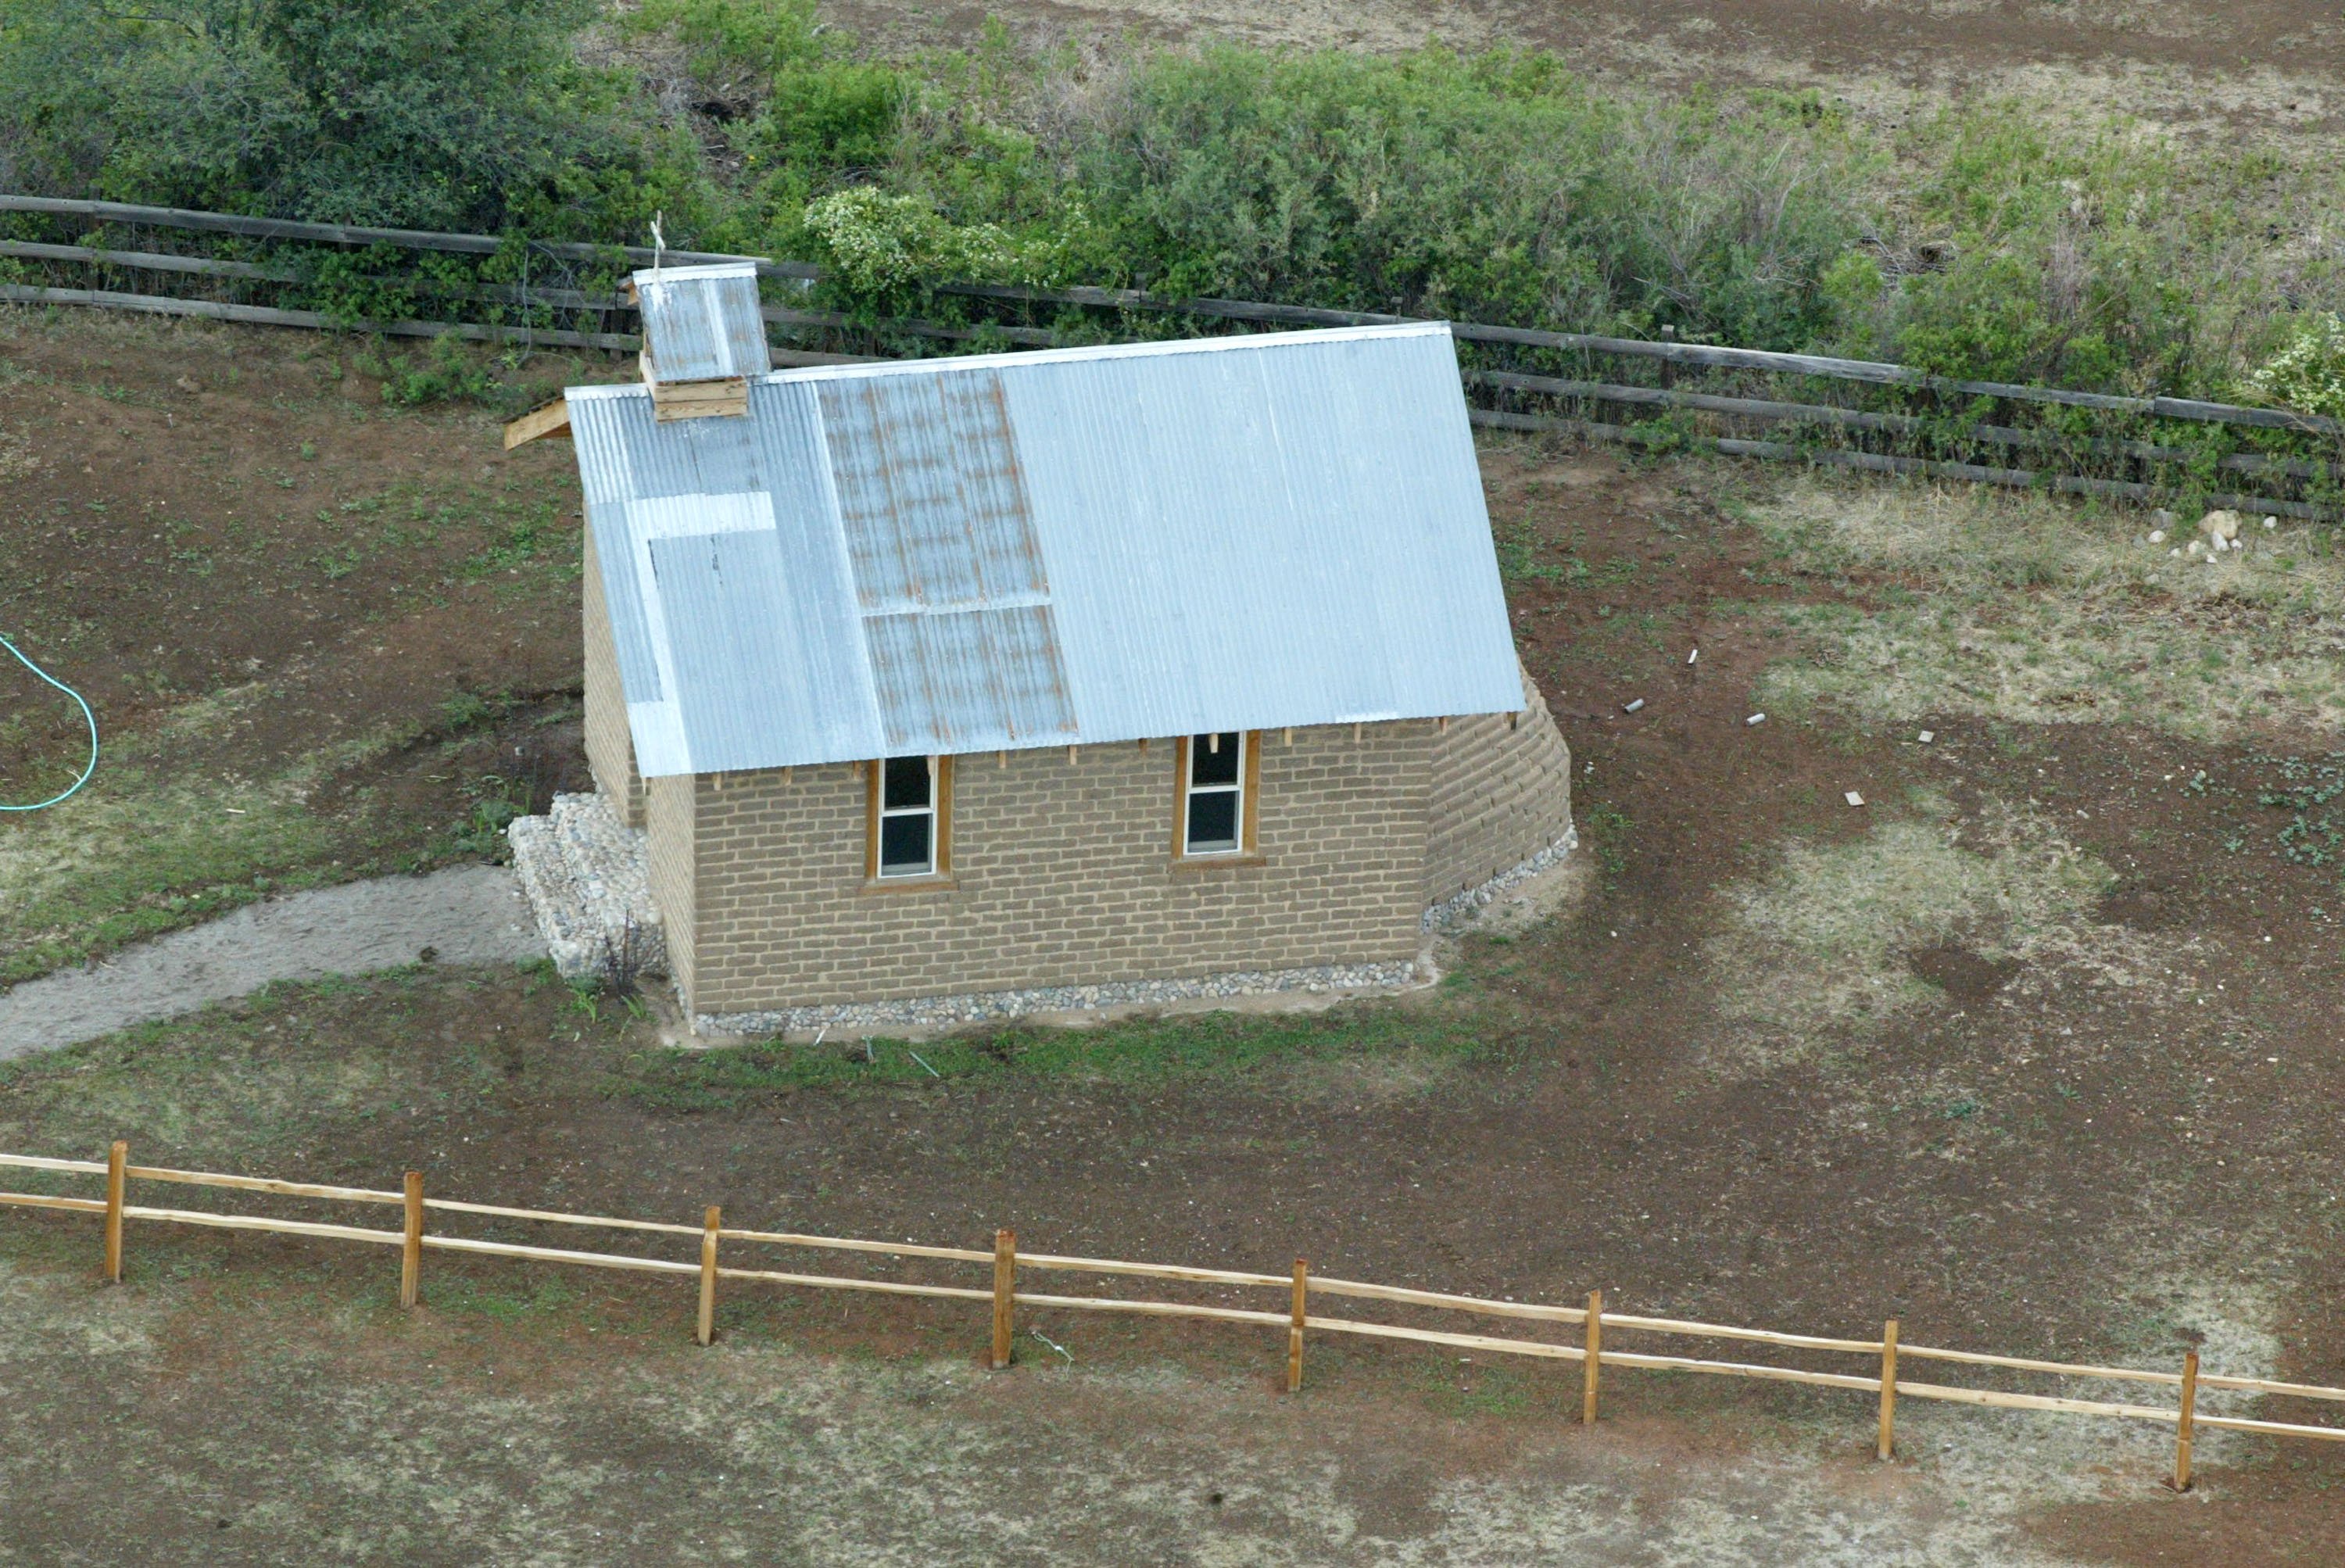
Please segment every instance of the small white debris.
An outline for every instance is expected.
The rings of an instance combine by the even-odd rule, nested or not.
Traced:
[[[2179,546],[2169,550],[2169,556],[2176,557],[2179,557],[2183,555],[2184,552]]]
[[[1745,722],[1747,727],[1759,725],[1765,720],[1766,716],[1762,711],[1747,717]]]
[[[1646,699],[1640,697],[1625,704],[1623,709],[1624,713],[1633,714],[1645,707]]]
[[[2193,540],[2188,547],[2189,553],[2195,555],[2199,554],[2208,547],[2204,541]]]
[[[2262,527],[2268,531],[2276,529],[2279,524],[2277,515],[2267,515],[2262,520]]]
[[[1697,663],[1700,650],[1696,647],[1690,651],[1686,663],[1690,667]]]
[[[1851,807],[1862,807],[1864,803],[1863,797],[1859,792],[1852,790],[1844,793],[1846,803]]]
[[[2148,542],[2154,545],[2164,544],[2167,538],[2167,533],[2162,529],[2157,529],[2152,531],[2148,536]]]
[[[1934,738],[1934,732],[1925,729],[1919,732],[1917,738],[1919,743],[1926,745],[1932,743]]]

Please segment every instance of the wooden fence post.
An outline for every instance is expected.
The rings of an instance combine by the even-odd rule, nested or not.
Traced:
[[[2182,1374],[2173,1487],[2178,1493],[2190,1489],[2196,1400],[2198,1374],[2198,1351],[2192,1349],[2186,1353]]]
[[[1004,1369],[1011,1364],[1014,1330],[1014,1297],[1016,1257],[1014,1231],[999,1227],[995,1237],[990,1358],[990,1364],[993,1369]]]
[[[1287,1389],[1290,1393],[1299,1391],[1303,1379],[1304,1334],[1307,1312],[1308,1277],[1306,1260],[1297,1257],[1293,1269],[1287,1363]]]
[[[1877,1450],[1877,1459],[1887,1462],[1893,1454],[1893,1427],[1897,1367],[1898,1319],[1888,1319],[1883,1328]]]
[[[123,1217],[126,1192],[127,1141],[116,1140],[111,1144],[108,1154],[106,1184],[106,1207],[103,1230],[103,1268],[105,1280],[111,1284],[120,1284],[122,1276]]]
[[[721,1208],[717,1206],[707,1206],[705,1214],[705,1226],[701,1248],[699,1297],[696,1324],[696,1340],[703,1348],[712,1344],[717,1278],[717,1264]]]
[[[1592,1426],[1598,1418],[1602,1307],[1602,1291],[1599,1289],[1589,1292],[1586,1308],[1583,1403],[1583,1424]]]
[[[400,1304],[402,1308],[411,1308],[417,1306],[423,1225],[422,1175],[411,1169],[404,1176],[404,1230],[402,1241]]]

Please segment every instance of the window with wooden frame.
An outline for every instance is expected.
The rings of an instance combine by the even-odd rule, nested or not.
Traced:
[[[867,878],[876,882],[941,878],[950,872],[950,757],[914,756],[882,759],[869,765],[867,847]]]
[[[1258,766],[1256,738],[1249,732],[1223,732],[1189,737],[1180,741],[1176,781],[1174,848],[1176,859],[1203,860],[1252,855],[1256,850],[1255,819]]]

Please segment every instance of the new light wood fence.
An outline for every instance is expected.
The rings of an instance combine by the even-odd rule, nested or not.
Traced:
[[[2137,503],[2188,501],[2310,519],[2345,511],[2345,422],[2282,409],[1947,377],[1893,363],[1697,343],[1451,321],[1477,424],[1603,441],[2083,494]],[[80,199],[0,194],[0,213],[83,229],[79,244],[0,236],[0,260],[36,269],[50,281],[0,281],[0,301],[79,305],[285,326],[619,350],[640,346],[615,284],[626,268],[653,260],[651,249],[303,222]],[[939,280],[927,292],[966,320],[875,319],[806,307],[797,293],[824,277],[807,263],[669,250],[675,263],[746,259],[795,302],[767,304],[763,315],[784,340],[777,362],[801,365],[934,351],[925,346],[1046,347],[1179,331],[1393,323],[1407,319],[1386,313],[1093,288],[1036,288]],[[350,253],[449,258],[498,267],[498,281],[436,276],[426,269],[398,279],[370,276],[348,261]],[[338,293],[391,308],[366,321],[295,304]],[[187,232],[260,258],[191,255],[160,248]],[[484,320],[421,319],[424,308]]]
[[[1286,1388],[1302,1389],[1306,1336],[1338,1335],[1580,1364],[1580,1421],[1596,1422],[1605,1369],[1660,1370],[1770,1380],[1864,1393],[1877,1400],[1876,1456],[1893,1457],[1896,1404],[1900,1398],[2174,1425],[2173,1487],[2189,1488],[2195,1431],[2211,1429],[2316,1441],[2345,1441],[2345,1428],[2197,1412],[2200,1389],[2297,1400],[2345,1401],[2345,1389],[2200,1371],[2196,1350],[2174,1371],[2081,1364],[1927,1347],[1903,1340],[1897,1319],[1886,1320],[1878,1338],[1828,1337],[1618,1312],[1595,1290],[1579,1306],[1534,1304],[1315,1275],[1303,1258],[1281,1274],[1019,1251],[1012,1230],[998,1230],[990,1248],[942,1247],[727,1227],[714,1205],[693,1225],[514,1207],[426,1196],[421,1173],[407,1171],[401,1189],[373,1189],[128,1164],[127,1145],[117,1140],[103,1162],[0,1154],[0,1166],[103,1179],[102,1197],[0,1191],[0,1205],[90,1215],[102,1222],[102,1278],[117,1285],[124,1278],[127,1221],[196,1226],[399,1248],[401,1306],[412,1309],[421,1298],[422,1256],[430,1251],[689,1277],[697,1282],[695,1339],[706,1346],[716,1333],[719,1289],[726,1282],[961,1301],[990,1308],[990,1365],[1009,1367],[1020,1308],[1124,1313],[1284,1331]],[[399,1227],[323,1223],[257,1214],[131,1204],[133,1181],[399,1209]],[[675,1237],[696,1243],[697,1260],[525,1245],[455,1234],[442,1227],[457,1216]],[[2175,1405],[2120,1402],[1911,1380],[1901,1368],[1915,1360],[2174,1390]],[[797,1271],[724,1262],[776,1247],[968,1266],[990,1272],[984,1284],[966,1285]],[[1277,1291],[1284,1308],[1248,1308],[1172,1298],[1048,1293],[1020,1288],[1021,1273],[1090,1275],[1209,1289],[1228,1296]],[[1702,1358],[1617,1348],[1620,1334],[1709,1340],[1856,1359],[1863,1371],[1830,1371],[1761,1361]],[[1528,1330],[1528,1336],[1440,1329],[1312,1310],[1314,1298],[1503,1320]]]

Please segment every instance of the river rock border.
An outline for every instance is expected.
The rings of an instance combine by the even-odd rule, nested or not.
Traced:
[[[1367,994],[1404,991],[1425,982],[1431,966],[1406,960],[1385,962],[1316,966],[1274,972],[1233,972],[1187,979],[1121,982],[791,1008],[748,1013],[695,1015],[695,1033],[766,1036],[827,1027],[848,1030],[889,1027],[931,1028],[1004,1021],[1031,1014],[1158,1005],[1202,999],[1298,993],[1308,994]]]
[[[1548,848],[1477,887],[1470,888],[1427,908],[1421,918],[1421,929],[1428,933],[1453,931],[1508,891],[1561,862],[1579,844],[1576,825]]]

